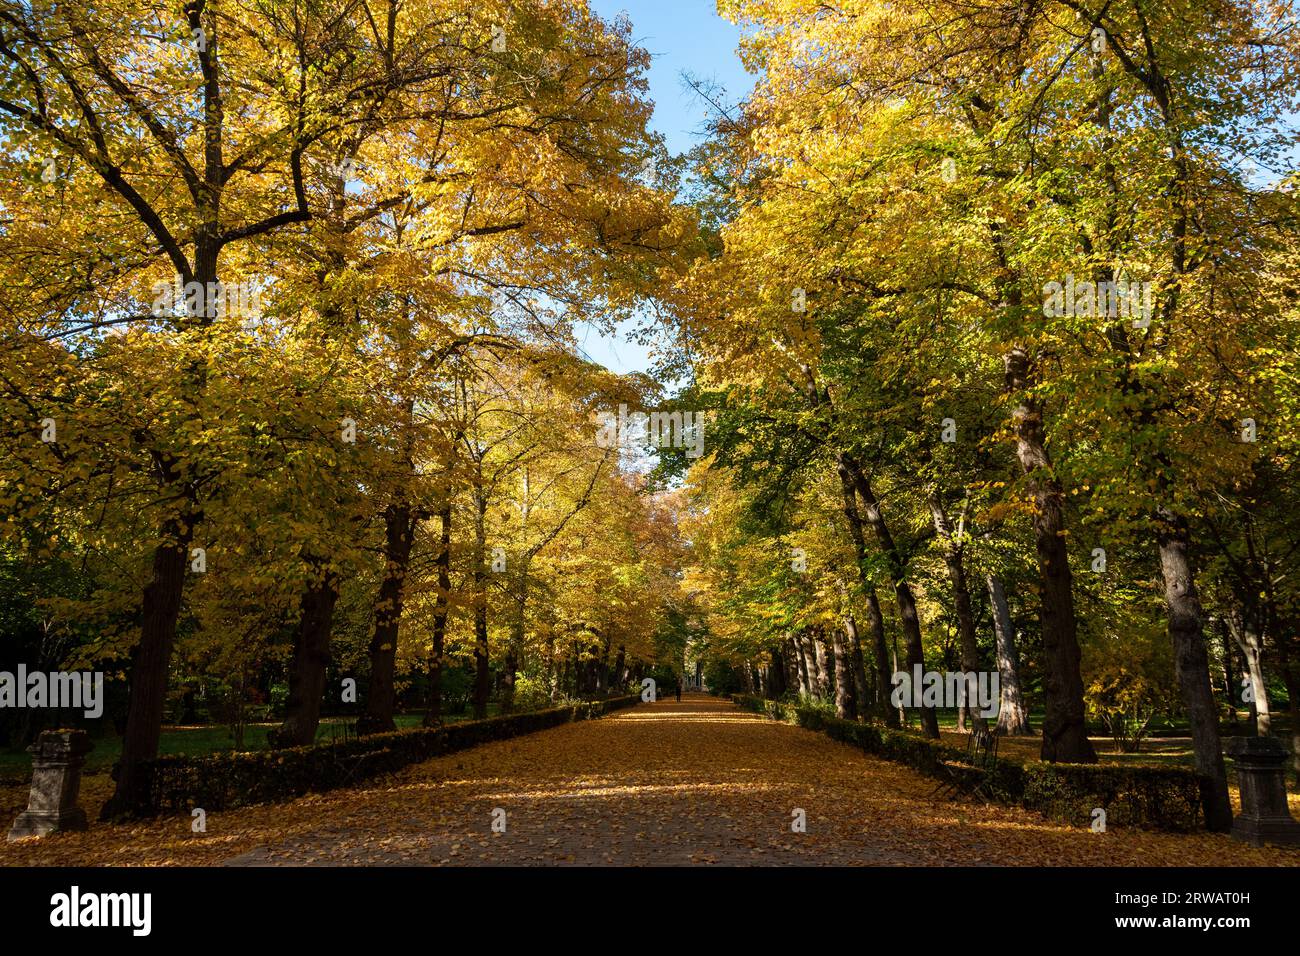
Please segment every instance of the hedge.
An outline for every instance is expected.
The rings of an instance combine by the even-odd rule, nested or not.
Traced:
[[[1107,824],[1180,832],[1196,830],[1200,823],[1200,793],[1196,774],[1188,768],[1170,767],[1032,763],[1001,757],[992,769],[974,772],[983,773],[986,792],[999,802],[1040,812],[1056,820],[1089,825],[1093,808],[1104,808]],[[820,710],[739,694],[731,697],[741,708],[823,733],[832,738],[888,760],[900,762],[930,776],[942,776],[942,761],[964,761],[965,752],[931,739],[898,730],[840,719]]]
[[[142,782],[134,810],[140,816],[185,812],[197,807],[212,811],[292,799],[310,792],[321,792],[346,786],[368,778],[391,773],[413,763],[482,744],[544,730],[574,721],[596,718],[639,702],[639,694],[475,721],[460,722],[435,728],[418,728],[361,737],[328,744],[201,757],[163,756],[142,764]]]

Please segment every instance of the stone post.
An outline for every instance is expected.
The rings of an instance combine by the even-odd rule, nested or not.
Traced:
[[[18,816],[8,834],[8,841],[66,830],[84,830],[87,826],[86,814],[77,804],[82,765],[93,746],[86,732],[78,730],[45,730],[28,750],[33,756],[33,777],[27,810]]]
[[[1285,787],[1284,764],[1289,754],[1277,738],[1267,737],[1233,737],[1228,740],[1225,751],[1234,761],[1240,788],[1242,812],[1233,819],[1232,836],[1258,847],[1266,843],[1288,846],[1300,846],[1300,825],[1290,815]]]

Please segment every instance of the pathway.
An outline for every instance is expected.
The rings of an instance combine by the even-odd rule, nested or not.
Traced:
[[[209,814],[206,834],[192,834],[186,817],[65,835],[0,851],[0,863],[170,863],[248,865],[318,864],[527,865],[834,864],[936,865],[1023,864],[1300,864],[1300,853],[1252,849],[1211,834],[1184,836],[1114,830],[1104,834],[1055,824],[1019,809],[932,801],[933,781],[900,765],[879,760],[815,733],[762,718],[706,695],[687,695],[680,704],[673,699],[427,761],[367,788],[314,795],[286,804]],[[805,811],[806,832],[791,831],[794,809]],[[504,811],[505,832],[493,832],[494,810]]]

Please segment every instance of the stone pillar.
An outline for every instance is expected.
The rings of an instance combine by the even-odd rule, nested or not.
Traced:
[[[77,804],[81,773],[86,754],[94,748],[86,732],[78,730],[45,730],[28,750],[33,756],[33,777],[27,810],[18,816],[8,834],[8,841],[66,830],[84,830],[87,826],[86,814]]]
[[[1232,836],[1256,846],[1266,843],[1288,846],[1300,846],[1300,825],[1290,815],[1285,787],[1284,764],[1289,755],[1279,739],[1272,737],[1233,737],[1228,740],[1225,751],[1234,761],[1241,794],[1242,812],[1233,819]]]

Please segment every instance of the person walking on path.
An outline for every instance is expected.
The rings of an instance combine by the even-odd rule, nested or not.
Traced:
[[[680,675],[677,675],[675,679],[675,689],[677,702],[681,702],[682,694],[682,680]]]

